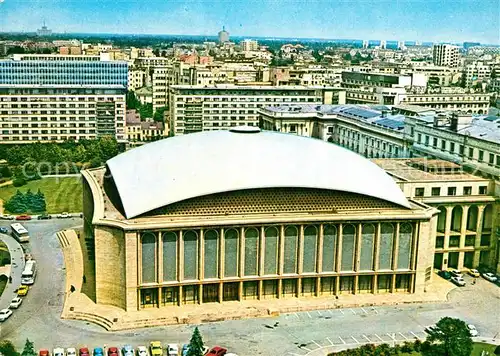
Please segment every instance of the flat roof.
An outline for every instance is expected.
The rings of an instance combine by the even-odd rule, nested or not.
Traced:
[[[232,89],[236,90],[240,89],[249,90],[278,90],[282,91],[293,90],[306,90],[329,89],[335,89],[339,90],[340,88],[321,86],[248,86],[244,85],[224,84],[219,84],[215,85],[208,86],[204,85],[173,85],[169,87],[176,89],[195,89],[218,90]]]

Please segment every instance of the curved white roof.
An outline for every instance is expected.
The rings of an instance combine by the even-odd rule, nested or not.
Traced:
[[[121,199],[126,217],[131,218],[163,206],[191,198],[211,194],[245,189],[285,187],[296,187],[346,191],[379,198],[406,207],[410,206],[403,193],[394,181],[384,170],[365,158],[348,150],[324,141],[299,136],[268,131],[258,132],[246,129],[238,129],[234,131],[219,131],[203,132],[163,139],[125,152],[109,160],[107,164],[112,174]]]

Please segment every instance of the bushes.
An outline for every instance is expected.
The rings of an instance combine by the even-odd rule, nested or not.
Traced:
[[[10,198],[5,204],[5,209],[12,213],[20,213],[33,212],[40,213],[46,211],[46,203],[44,194],[40,190],[35,194],[29,190],[24,194],[18,190],[15,195]]]

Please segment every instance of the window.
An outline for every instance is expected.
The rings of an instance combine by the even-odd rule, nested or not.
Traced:
[[[431,190],[431,195],[434,196],[438,196],[442,193],[439,192],[441,192],[441,188],[439,187],[433,187]]]
[[[480,186],[479,189],[479,194],[482,195],[486,195],[487,193],[487,186]]]
[[[484,157],[484,151],[480,150],[479,151],[479,156],[478,160],[481,161],[483,161]]]
[[[438,143],[438,139],[437,138],[433,138],[433,147],[437,147]]]
[[[470,186],[465,186],[463,189],[463,195],[471,195],[472,193],[472,187]]]
[[[469,155],[468,153],[469,158],[473,158],[474,153],[474,149],[473,148],[469,148]]]
[[[489,164],[493,165],[494,163],[494,155],[495,154],[491,153],[489,155]]]
[[[425,188],[421,187],[415,189],[415,196],[420,197],[424,196]]]
[[[422,140],[422,135],[420,133],[417,135],[418,139],[417,137],[417,141],[419,144]]]
[[[446,142],[447,141],[443,140],[441,142],[441,149],[444,150],[446,149]]]
[[[429,137],[427,134],[425,137],[425,145],[429,145]]]
[[[450,152],[454,152],[455,150],[455,143],[451,142],[450,143]]]
[[[455,196],[456,194],[456,187],[448,187],[448,196]]]
[[[464,146],[462,145],[459,146],[459,151],[460,155],[463,155],[464,153]]]

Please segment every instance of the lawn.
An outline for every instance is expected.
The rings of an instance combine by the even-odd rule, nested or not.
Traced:
[[[40,189],[45,195],[47,207],[47,213],[55,213],[68,212],[73,213],[82,211],[82,186],[81,177],[76,177],[56,177],[44,178],[39,180],[31,181],[21,187],[7,186],[9,187],[0,187],[0,199],[7,201],[18,189],[23,192],[27,191],[29,189],[35,193]]]
[[[7,264],[10,264],[10,253],[7,246],[6,245],[3,241],[0,241],[0,266],[3,266]]]
[[[482,351],[486,351],[490,353],[489,354],[490,356],[494,356],[495,355],[494,353],[496,346],[497,345],[493,345],[485,343],[474,343],[473,348],[471,355],[472,356],[481,356]]]
[[[8,277],[4,275],[1,275],[0,278],[0,297],[3,292],[6,286],[8,279]]]

